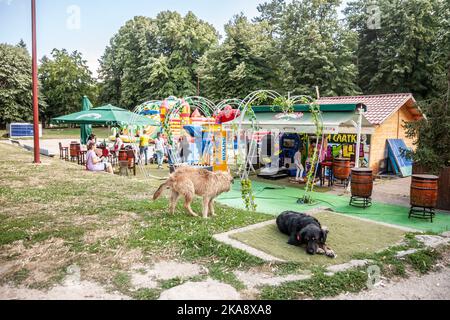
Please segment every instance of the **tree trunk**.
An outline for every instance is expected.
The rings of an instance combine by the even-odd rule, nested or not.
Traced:
[[[450,102],[450,64],[449,62],[448,71],[448,87],[447,96],[446,107],[449,108]],[[449,55],[449,59],[450,61],[450,57]]]

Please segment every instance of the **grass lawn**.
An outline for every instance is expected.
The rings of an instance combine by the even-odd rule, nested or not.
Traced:
[[[61,129],[43,129],[43,134],[42,139],[80,139],[80,128],[63,128]],[[103,139],[107,139],[108,137],[112,135],[111,130],[108,130],[108,128],[98,127],[100,128],[93,128],[93,133],[96,134],[99,140]],[[0,130],[0,139],[5,139],[4,136],[6,134],[6,130]]]
[[[238,291],[245,288],[232,271],[268,272],[275,275],[297,273],[302,269],[301,263],[270,264],[244,252],[216,241],[212,235],[273,219],[273,216],[228,207],[218,204],[216,208],[217,217],[209,220],[189,217],[184,211],[180,202],[176,215],[170,217],[167,213],[168,202],[165,198],[155,202],[149,200],[161,182],[143,177],[133,178],[113,176],[86,172],[81,166],[51,158],[42,158],[43,164],[38,166],[32,164],[32,154],[12,145],[0,143],[0,285],[10,284],[31,288],[44,289],[61,282],[67,274],[67,268],[75,264],[81,268],[81,279],[97,282],[106,288],[117,290],[135,299],[156,299],[162,290],[179,284],[181,280],[173,279],[159,284],[157,289],[136,290],[130,282],[133,266],[145,264],[151,266],[154,262],[173,261],[192,262],[209,269],[209,277],[233,285]],[[285,290],[269,287],[262,290],[260,298],[299,298],[295,285],[287,285]],[[338,294],[349,287],[340,274],[336,279],[333,294]],[[306,284],[311,290],[322,277],[321,264],[317,263],[317,278]],[[360,271],[355,279],[362,289],[367,281],[367,274]],[[329,293],[319,286],[309,294],[314,297]],[[383,255],[376,257],[369,256],[373,259],[396,264],[401,262],[386,259]],[[194,211],[201,212],[200,202],[196,201],[193,206]],[[415,263],[421,266],[421,255]],[[326,279],[333,282],[333,276]]]
[[[133,264],[175,259],[199,263],[214,270],[212,276],[233,283],[235,279],[229,275],[231,268],[243,268],[262,265],[263,261],[243,252],[217,242],[212,235],[270,219],[272,216],[219,206],[216,218],[210,220],[194,219],[185,214],[180,202],[176,216],[167,215],[168,201],[164,199],[154,202],[149,200],[161,182],[148,179],[133,179],[86,172],[82,167],[56,159],[44,158],[41,166],[32,165],[32,154],[16,147],[0,143],[0,205],[2,209],[0,215],[0,265],[2,283],[18,279],[21,284],[38,288],[47,287],[59,280],[67,267],[75,263],[81,266],[83,277],[105,283],[111,283],[118,272],[128,272]],[[201,212],[201,205],[198,200],[193,206],[194,211]]]

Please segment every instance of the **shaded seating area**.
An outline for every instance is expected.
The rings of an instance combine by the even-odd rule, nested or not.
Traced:
[[[136,114],[127,110],[110,105],[106,105],[98,108],[89,108],[92,106],[87,97],[83,97],[83,111],[68,115],[52,119],[51,123],[58,124],[73,124],[80,125],[80,142],[75,141],[71,142],[70,146],[64,146],[59,142],[60,156],[61,160],[76,162],[80,165],[86,166],[86,159],[87,149],[85,145],[88,137],[92,130],[91,125],[102,126],[109,126],[115,128],[122,128],[128,126],[137,126],[146,127],[151,126],[158,127],[159,123],[150,118]],[[136,160],[137,156],[136,152],[132,146],[122,146],[121,150],[114,150],[106,144],[97,144],[97,156],[106,158],[113,167],[120,166],[120,174],[128,175],[130,169],[136,176]]]
[[[119,168],[119,174],[128,176],[131,172],[136,177],[137,155],[134,149],[129,146],[123,146],[121,150],[119,150],[118,155],[111,148],[102,143],[97,145],[97,149],[96,152],[98,157],[103,157],[115,168]],[[66,161],[76,163],[82,166],[87,166],[87,158],[86,160],[87,150],[86,146],[82,145],[76,141],[72,141],[69,147],[64,147],[60,141],[59,143],[60,155],[60,159]]]

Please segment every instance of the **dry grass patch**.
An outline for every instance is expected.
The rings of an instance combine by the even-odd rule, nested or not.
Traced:
[[[43,286],[55,280],[55,277],[66,267],[71,264],[76,257],[75,253],[70,251],[70,247],[66,246],[64,240],[60,239],[52,238],[45,241],[33,245],[29,247],[25,246],[23,241],[19,241],[3,247],[0,256],[1,261],[0,264],[3,268],[2,281],[11,281],[16,282],[18,276],[26,271],[26,275],[19,279],[21,284],[32,286]]]

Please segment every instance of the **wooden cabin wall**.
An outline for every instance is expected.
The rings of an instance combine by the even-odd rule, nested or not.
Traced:
[[[406,137],[406,131],[403,127],[404,121],[414,121],[413,117],[407,110],[406,104],[398,111],[392,115],[380,125],[376,127],[374,134],[372,135],[369,166],[373,169],[376,175],[380,170],[380,161],[381,161],[387,158],[386,141],[388,139],[403,139],[408,147],[413,148],[413,140]]]

